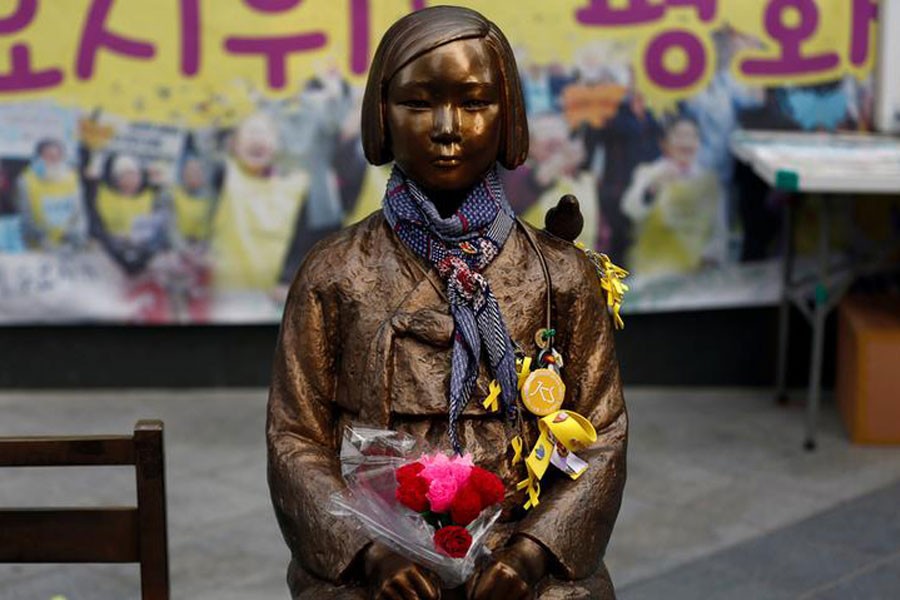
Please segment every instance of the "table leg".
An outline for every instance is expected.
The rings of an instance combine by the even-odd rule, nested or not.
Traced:
[[[819,220],[818,263],[817,283],[815,289],[812,325],[813,335],[810,364],[809,386],[807,402],[806,427],[806,438],[803,446],[808,450],[814,450],[816,446],[816,433],[821,393],[821,383],[825,327],[828,308],[828,276],[830,241],[830,198],[825,196],[817,203]]]
[[[778,338],[775,400],[779,404],[786,404],[788,400],[786,390],[790,304],[790,289],[792,278],[794,255],[794,198],[788,198],[785,203],[782,242],[782,287],[778,321]]]

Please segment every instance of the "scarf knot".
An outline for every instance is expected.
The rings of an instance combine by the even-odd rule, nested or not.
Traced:
[[[448,256],[437,265],[438,273],[447,285],[448,297],[453,297],[452,304],[469,303],[476,310],[483,304],[486,293],[489,289],[489,285],[485,277],[472,269],[463,261],[453,256]]]
[[[447,287],[447,295],[455,329],[451,360],[448,433],[454,452],[463,453],[457,430],[458,421],[471,396],[478,374],[481,357],[485,354],[492,374],[501,386],[501,401],[507,418],[515,418],[517,386],[513,345],[496,299],[487,280],[482,273],[500,252],[514,225],[514,216],[496,172],[492,169],[482,181],[471,190],[463,203],[454,215],[443,219],[425,194],[395,166],[388,184],[383,203],[383,211],[386,219],[402,242],[435,269]]]

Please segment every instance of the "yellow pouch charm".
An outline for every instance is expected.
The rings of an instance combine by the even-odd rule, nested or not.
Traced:
[[[542,417],[559,410],[562,406],[565,394],[565,385],[560,376],[555,370],[548,368],[540,368],[531,372],[525,380],[521,389],[522,402],[531,413]]]
[[[574,412],[562,410],[546,415],[538,422],[540,433],[539,439],[525,461],[528,477],[517,484],[517,490],[527,489],[528,498],[523,507],[527,510],[539,505],[540,482],[550,464],[561,470],[574,480],[579,478],[587,468],[587,463],[575,455],[575,451],[586,448],[595,442],[597,438],[595,427],[586,418]]]

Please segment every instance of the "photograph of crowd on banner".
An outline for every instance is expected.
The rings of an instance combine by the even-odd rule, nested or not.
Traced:
[[[7,323],[65,322],[186,323],[277,322],[293,276],[307,251],[319,240],[379,209],[390,169],[368,166],[361,151],[359,113],[371,43],[395,17],[428,4],[421,1],[327,3],[320,1],[270,3],[246,0],[223,4],[192,0],[138,6],[105,0],[80,0],[58,7],[24,2],[0,23],[6,73],[0,73],[0,321]],[[624,311],[679,310],[774,303],[779,296],[778,257],[782,199],[772,193],[751,196],[735,192],[736,165],[728,147],[731,134],[738,129],[865,130],[872,128],[875,14],[869,2],[822,0],[792,2],[567,0],[559,3],[517,2],[514,7],[474,1],[458,3],[480,10],[507,30],[519,63],[530,128],[530,155],[524,167],[501,174],[509,199],[522,219],[540,228],[547,210],[564,194],[575,194],[586,221],[581,241],[629,270],[632,292]],[[900,219],[895,202],[876,207],[888,215],[871,235],[897,235]],[[815,240],[815,222],[801,214],[799,240]],[[234,30],[242,22],[265,39]]]

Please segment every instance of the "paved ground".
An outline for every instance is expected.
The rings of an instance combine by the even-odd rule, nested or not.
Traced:
[[[849,446],[832,410],[824,411],[820,448],[815,454],[801,451],[802,413],[800,406],[776,407],[762,391],[626,390],[632,424],[626,497],[607,558],[609,567],[623,600],[722,598],[773,599],[894,598],[900,582],[900,449]],[[265,479],[263,433],[265,391],[240,391],[56,393],[0,393],[0,435],[116,433],[129,431],[138,418],[162,418],[166,423],[171,568],[174,599],[208,600],[267,600],[287,597],[283,579],[287,553],[271,513]],[[122,468],[0,470],[0,505],[80,505],[134,502],[132,472]],[[0,566],[0,600],[108,600],[137,598],[137,572],[134,566]]]
[[[675,568],[670,571],[625,587],[620,594],[626,600],[692,600],[698,598],[749,598],[822,600],[873,599],[896,599],[900,593],[900,483],[896,483],[792,525]]]

